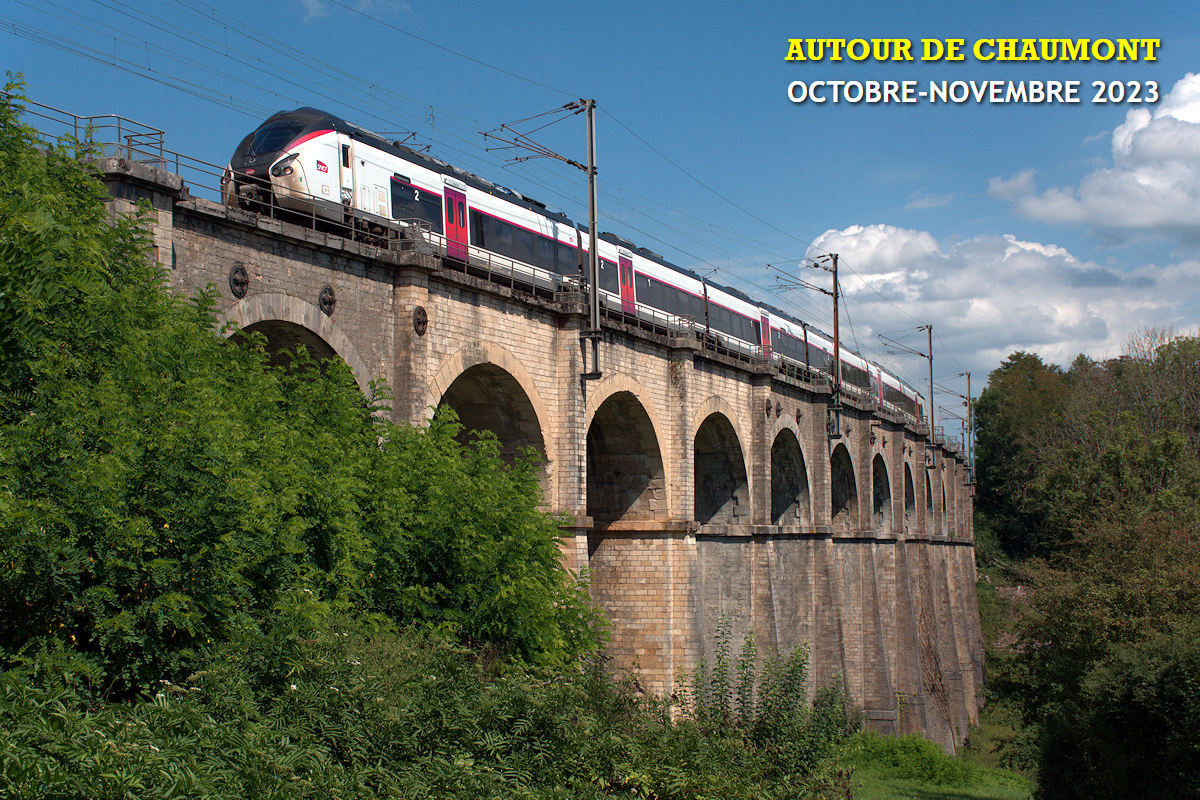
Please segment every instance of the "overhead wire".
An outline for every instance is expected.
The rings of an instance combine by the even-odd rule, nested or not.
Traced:
[[[573,97],[579,97],[580,95],[545,83],[521,74],[505,69],[466,53],[454,49],[413,33],[377,16],[371,14],[362,8],[357,8],[341,0],[327,0],[331,3],[361,16],[403,35],[491,70],[544,89]]]
[[[247,116],[261,118],[262,111],[247,111],[245,106],[234,102],[231,96],[215,94],[206,87],[171,76],[166,76],[150,67],[144,67],[129,60],[102,52],[83,44],[5,16],[0,16],[0,23],[6,23],[13,35],[74,55],[142,77],[205,101],[220,105]]]

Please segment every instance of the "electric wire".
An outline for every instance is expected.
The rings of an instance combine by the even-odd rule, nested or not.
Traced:
[[[417,35],[379,17],[368,13],[363,8],[357,8],[340,0],[327,0],[333,4],[364,17],[380,25],[425,44],[502,74],[548,90],[572,97],[579,97],[580,95],[542,82],[524,75],[505,69],[470,55]]]

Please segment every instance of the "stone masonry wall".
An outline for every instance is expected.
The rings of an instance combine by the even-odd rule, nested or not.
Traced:
[[[920,732],[952,749],[977,717],[983,668],[974,583],[970,472],[957,452],[931,444],[923,431],[849,398],[840,409],[840,437],[830,437],[830,387],[781,374],[768,364],[716,354],[694,337],[639,329],[617,319],[604,322],[598,377],[587,377],[584,306],[577,296],[535,294],[467,273],[428,250],[381,249],[191,197],[177,176],[111,158],[101,163],[116,213],[128,213],[140,199],[152,206],[153,247],[173,289],[190,294],[212,285],[221,317],[233,331],[252,326],[299,341],[322,342],[350,365],[364,390],[377,380],[390,390],[395,420],[420,424],[445,397],[465,397],[485,411],[487,392],[495,392],[495,411],[533,409],[503,428],[540,438],[546,454],[546,505],[574,519],[564,530],[564,565],[590,571],[592,593],[612,621],[611,653],[618,663],[635,669],[646,690],[665,694],[703,658],[711,663],[718,624],[727,619],[735,651],[752,632],[761,651],[807,646],[811,652],[811,690],[840,681],[878,731]],[[772,525],[772,447],[784,433],[798,442],[803,471],[791,467],[785,490],[800,479],[807,508]],[[843,445],[852,465],[855,525],[833,527],[831,457]],[[244,297],[236,297],[230,275],[245,270]],[[329,314],[320,307],[325,289],[336,299]],[[905,471],[912,477],[912,499],[906,506]],[[596,451],[589,477],[589,431]],[[875,482],[872,462],[884,470]]]

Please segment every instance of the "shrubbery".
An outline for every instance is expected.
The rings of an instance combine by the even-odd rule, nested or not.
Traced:
[[[805,711],[803,699],[788,699],[790,723],[712,725],[712,719],[674,718],[666,703],[639,697],[630,684],[614,679],[599,658],[586,659],[550,676],[495,666],[432,631],[398,631],[385,622],[326,621],[308,637],[235,638],[218,649],[208,666],[181,683],[159,682],[143,700],[108,704],[95,696],[64,661],[43,656],[0,675],[0,782],[9,797],[152,797],[265,798],[582,798],[633,797],[734,799],[841,796],[847,781],[826,760],[846,734],[846,717],[840,703]],[[799,733],[805,748],[802,758],[789,758],[790,736]],[[829,728],[840,732],[820,743],[817,736]]]

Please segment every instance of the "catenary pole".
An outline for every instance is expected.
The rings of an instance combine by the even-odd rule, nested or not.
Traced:
[[[600,322],[599,273],[597,215],[596,160],[595,135],[595,99],[587,99],[585,103],[587,120],[588,150],[588,163],[587,167],[589,204],[589,229],[590,235],[588,280],[589,288],[589,321],[592,356],[591,373],[598,376],[600,372],[599,357]]]

